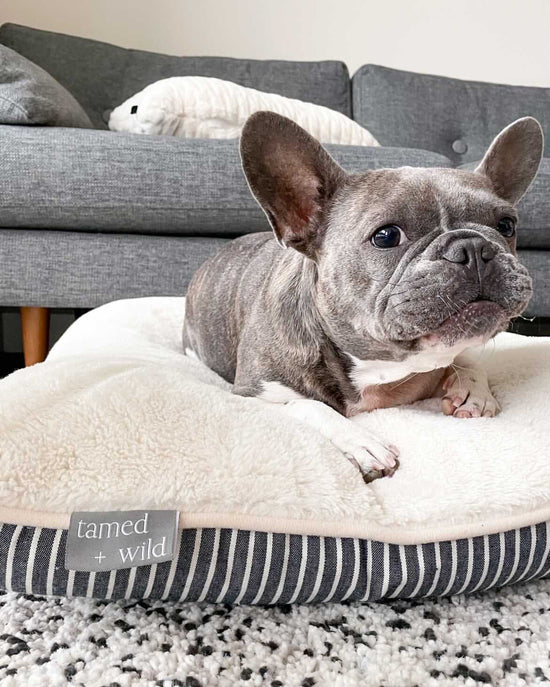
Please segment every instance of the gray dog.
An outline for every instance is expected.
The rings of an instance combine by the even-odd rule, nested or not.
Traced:
[[[532,292],[529,274],[516,258],[516,204],[536,175],[543,149],[543,135],[538,121],[528,117],[512,123],[498,135],[475,171],[412,168],[386,169],[351,175],[345,172],[314,138],[288,119],[270,112],[258,112],[248,119],[241,136],[241,161],[252,192],[269,219],[276,237],[264,232],[240,237],[206,262],[193,277],[188,293],[183,334],[183,347],[232,384],[235,393],[282,404],[290,415],[318,429],[360,469],[366,481],[395,472],[399,450],[347,419],[358,413],[439,396],[444,413],[460,418],[496,415],[499,408],[490,391],[485,373],[464,361],[464,350],[487,342],[526,307]]]

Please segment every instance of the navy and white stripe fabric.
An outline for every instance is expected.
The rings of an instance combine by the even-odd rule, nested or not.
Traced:
[[[0,530],[0,588],[24,593],[69,596],[84,596],[107,599],[138,598],[253,604],[278,604],[373,600],[435,596],[472,592],[550,575],[550,522],[504,532],[465,539],[414,545],[398,545],[360,539],[281,534],[210,528],[181,530],[175,557],[171,562],[100,573],[66,571],[64,564],[67,530],[4,524]]]

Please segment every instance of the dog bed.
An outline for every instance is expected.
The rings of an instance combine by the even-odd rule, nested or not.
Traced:
[[[315,431],[291,419],[278,406],[230,394],[230,386],[196,360],[183,355],[180,343],[184,298],[150,298],[113,302],[82,316],[55,345],[45,363],[13,373],[0,384],[0,588],[33,594],[82,595],[103,598],[140,598],[264,604],[418,597],[469,592],[545,576],[550,573],[550,466],[546,455],[549,440],[550,339],[501,334],[479,353],[502,411],[497,418],[461,419],[443,416],[434,400],[362,415],[354,419],[401,448],[401,465],[395,476],[367,484],[343,455]],[[133,512],[135,532],[146,531],[144,517],[164,519],[168,555],[144,564],[95,569],[70,562],[69,541],[75,526],[95,516],[109,524],[118,512]]]

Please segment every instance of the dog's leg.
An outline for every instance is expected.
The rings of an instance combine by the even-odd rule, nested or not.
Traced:
[[[398,450],[391,444],[387,445],[369,431],[360,427],[324,403],[310,399],[298,399],[287,402],[284,406],[285,411],[292,417],[314,428],[333,443],[360,471],[367,483],[382,476],[392,476],[398,466]]]
[[[459,418],[494,417],[500,410],[500,406],[493,396],[489,387],[486,371],[479,367],[465,356],[458,356],[453,365],[449,367],[440,387],[440,393],[442,397],[442,409],[445,415],[452,415]]]

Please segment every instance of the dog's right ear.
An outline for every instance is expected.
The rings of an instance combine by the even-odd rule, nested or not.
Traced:
[[[278,240],[283,246],[290,246],[313,258],[318,244],[319,232],[324,214],[337,189],[345,180],[347,175],[315,138],[291,120],[272,112],[262,111],[254,114],[248,119],[242,131],[240,148],[243,168],[252,193],[266,214]]]
[[[541,126],[537,120],[531,117],[525,117],[515,121],[505,128],[494,140],[482,161],[475,171],[489,179],[497,195],[515,205],[524,194],[536,175],[544,150],[544,138]]]

